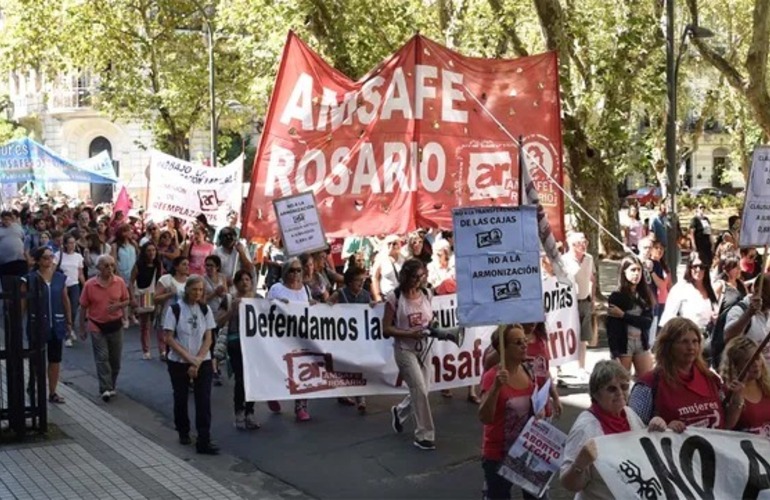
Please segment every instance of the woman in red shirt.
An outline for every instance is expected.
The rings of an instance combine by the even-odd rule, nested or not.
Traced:
[[[503,499],[510,498],[511,483],[497,473],[505,455],[520,433],[532,414],[531,396],[535,388],[535,379],[525,366],[528,341],[523,328],[519,324],[502,326],[492,335],[491,343],[496,352],[500,353],[500,342],[505,342],[505,358],[504,369],[495,365],[483,374],[481,383],[482,393],[479,417],[483,425],[482,466],[485,478],[484,499]],[[523,490],[524,499],[536,498]]]
[[[737,410],[734,398],[725,398],[722,382],[716,374],[710,371],[702,355],[702,336],[699,327],[691,320],[680,317],[673,317],[665,325],[656,340],[655,349],[656,368],[639,377],[630,394],[629,405],[637,414],[645,425],[650,424],[652,429],[660,430],[666,427],[680,433],[688,426],[724,429]]]
[[[189,271],[191,275],[196,274],[201,276],[205,276],[205,259],[213,253],[215,246],[206,240],[206,234],[205,230],[202,226],[195,224],[193,232],[192,240],[188,242],[187,248],[181,252],[189,258]]]
[[[728,420],[726,427],[758,434],[770,439],[770,376],[767,365],[762,356],[757,356],[745,377],[743,389],[736,391],[735,397],[736,405],[741,409],[740,413],[736,412],[732,421]],[[727,383],[737,380],[740,372],[757,349],[757,343],[745,336],[735,338],[729,342],[726,348],[722,365],[722,376]]]

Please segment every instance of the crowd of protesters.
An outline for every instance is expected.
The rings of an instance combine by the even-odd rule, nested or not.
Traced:
[[[43,203],[3,213],[0,231],[0,272],[23,277],[25,286],[45,286],[49,308],[28,311],[29,323],[46,324],[49,402],[65,402],[56,391],[63,347],[90,336],[99,382],[100,397],[106,402],[115,397],[125,328],[138,324],[143,360],[152,360],[154,342],[158,359],[167,363],[172,388],[175,425],[182,445],[191,443],[187,401],[192,389],[195,405],[198,453],[218,453],[210,437],[212,385],[221,385],[221,369],[228,360],[234,380],[233,399],[234,426],[242,430],[258,430],[254,402],[245,399],[243,354],[240,348],[238,307],[242,299],[257,297],[304,304],[384,304],[384,333],[393,340],[395,362],[410,394],[390,411],[393,430],[401,433],[408,418],[414,417],[414,446],[424,450],[435,450],[436,431],[429,400],[429,374],[423,361],[424,331],[432,319],[431,296],[456,293],[452,231],[421,230],[405,235],[360,236],[331,240],[327,250],[296,256],[287,255],[279,238],[271,238],[255,249],[241,240],[236,213],[216,232],[202,216],[189,224],[174,218],[153,221],[139,212],[111,213],[108,207]],[[731,217],[729,230],[713,239],[714,228],[701,208],[688,226],[692,250],[685,258],[685,273],[675,286],[662,254],[667,230],[671,230],[663,205],[648,226],[640,223],[636,207],[629,211],[631,222],[625,238],[631,252],[620,261],[617,288],[607,298],[606,329],[610,360],[599,362],[590,373],[586,366],[586,348],[596,342],[597,267],[582,233],[569,233],[562,263],[576,291],[580,321],[578,383],[586,384],[592,404],[571,427],[561,470],[562,485],[584,498],[606,498],[609,492],[592,465],[596,458],[595,437],[638,429],[682,431],[690,425],[770,434],[770,348],[751,363],[752,354],[769,330],[770,283],[755,294],[752,287],[763,269],[755,251],[737,248],[739,221]],[[530,396],[550,378],[544,324],[500,325],[486,351],[480,389],[469,388],[467,400],[478,405],[483,429],[482,451],[486,498],[508,498],[512,484],[496,473],[504,454],[533,413]],[[556,384],[551,384],[550,398],[541,417],[554,418],[561,414],[562,406]],[[312,419],[307,399],[296,399],[293,407],[298,423]],[[365,397],[338,399],[366,414]],[[281,412],[280,402],[268,401],[270,411]],[[544,273],[551,267],[544,257]]]

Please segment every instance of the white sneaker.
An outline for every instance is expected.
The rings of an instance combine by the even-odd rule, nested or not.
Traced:
[[[71,348],[72,346],[73,348],[73,342],[71,338],[67,338],[64,342],[65,347]]]
[[[146,360],[151,360],[152,358],[152,356],[150,352],[145,352],[143,355],[143,359]]]
[[[106,390],[101,395],[102,400],[105,402],[109,402],[112,395],[111,392],[112,391]]]
[[[117,396],[117,391],[115,390],[111,390],[113,391],[107,391],[109,392],[111,397]]]

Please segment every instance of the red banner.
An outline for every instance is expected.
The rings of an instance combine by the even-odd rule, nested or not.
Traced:
[[[277,228],[272,201],[276,199],[312,189],[326,234],[338,237],[352,235],[403,234],[418,227],[451,228],[451,207],[519,204],[518,137],[523,137],[527,163],[556,238],[563,239],[563,196],[543,171],[562,184],[562,150],[557,60],[555,52],[512,60],[466,58],[419,35],[356,83],[334,69],[293,34],[289,32],[255,164],[243,223],[247,236],[273,236]]]

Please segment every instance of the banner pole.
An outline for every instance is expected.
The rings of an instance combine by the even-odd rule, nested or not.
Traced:
[[[505,325],[498,325],[498,343],[500,358],[500,370],[506,370],[505,353],[505,332],[506,330]]]
[[[748,373],[752,365],[763,350],[770,340],[770,331],[768,333],[750,358],[743,367],[739,373],[738,378],[739,381],[743,381]],[[753,293],[760,297],[760,301],[761,299],[765,270],[768,258],[768,245],[764,245],[764,251],[760,273],[755,284],[754,292]]]

